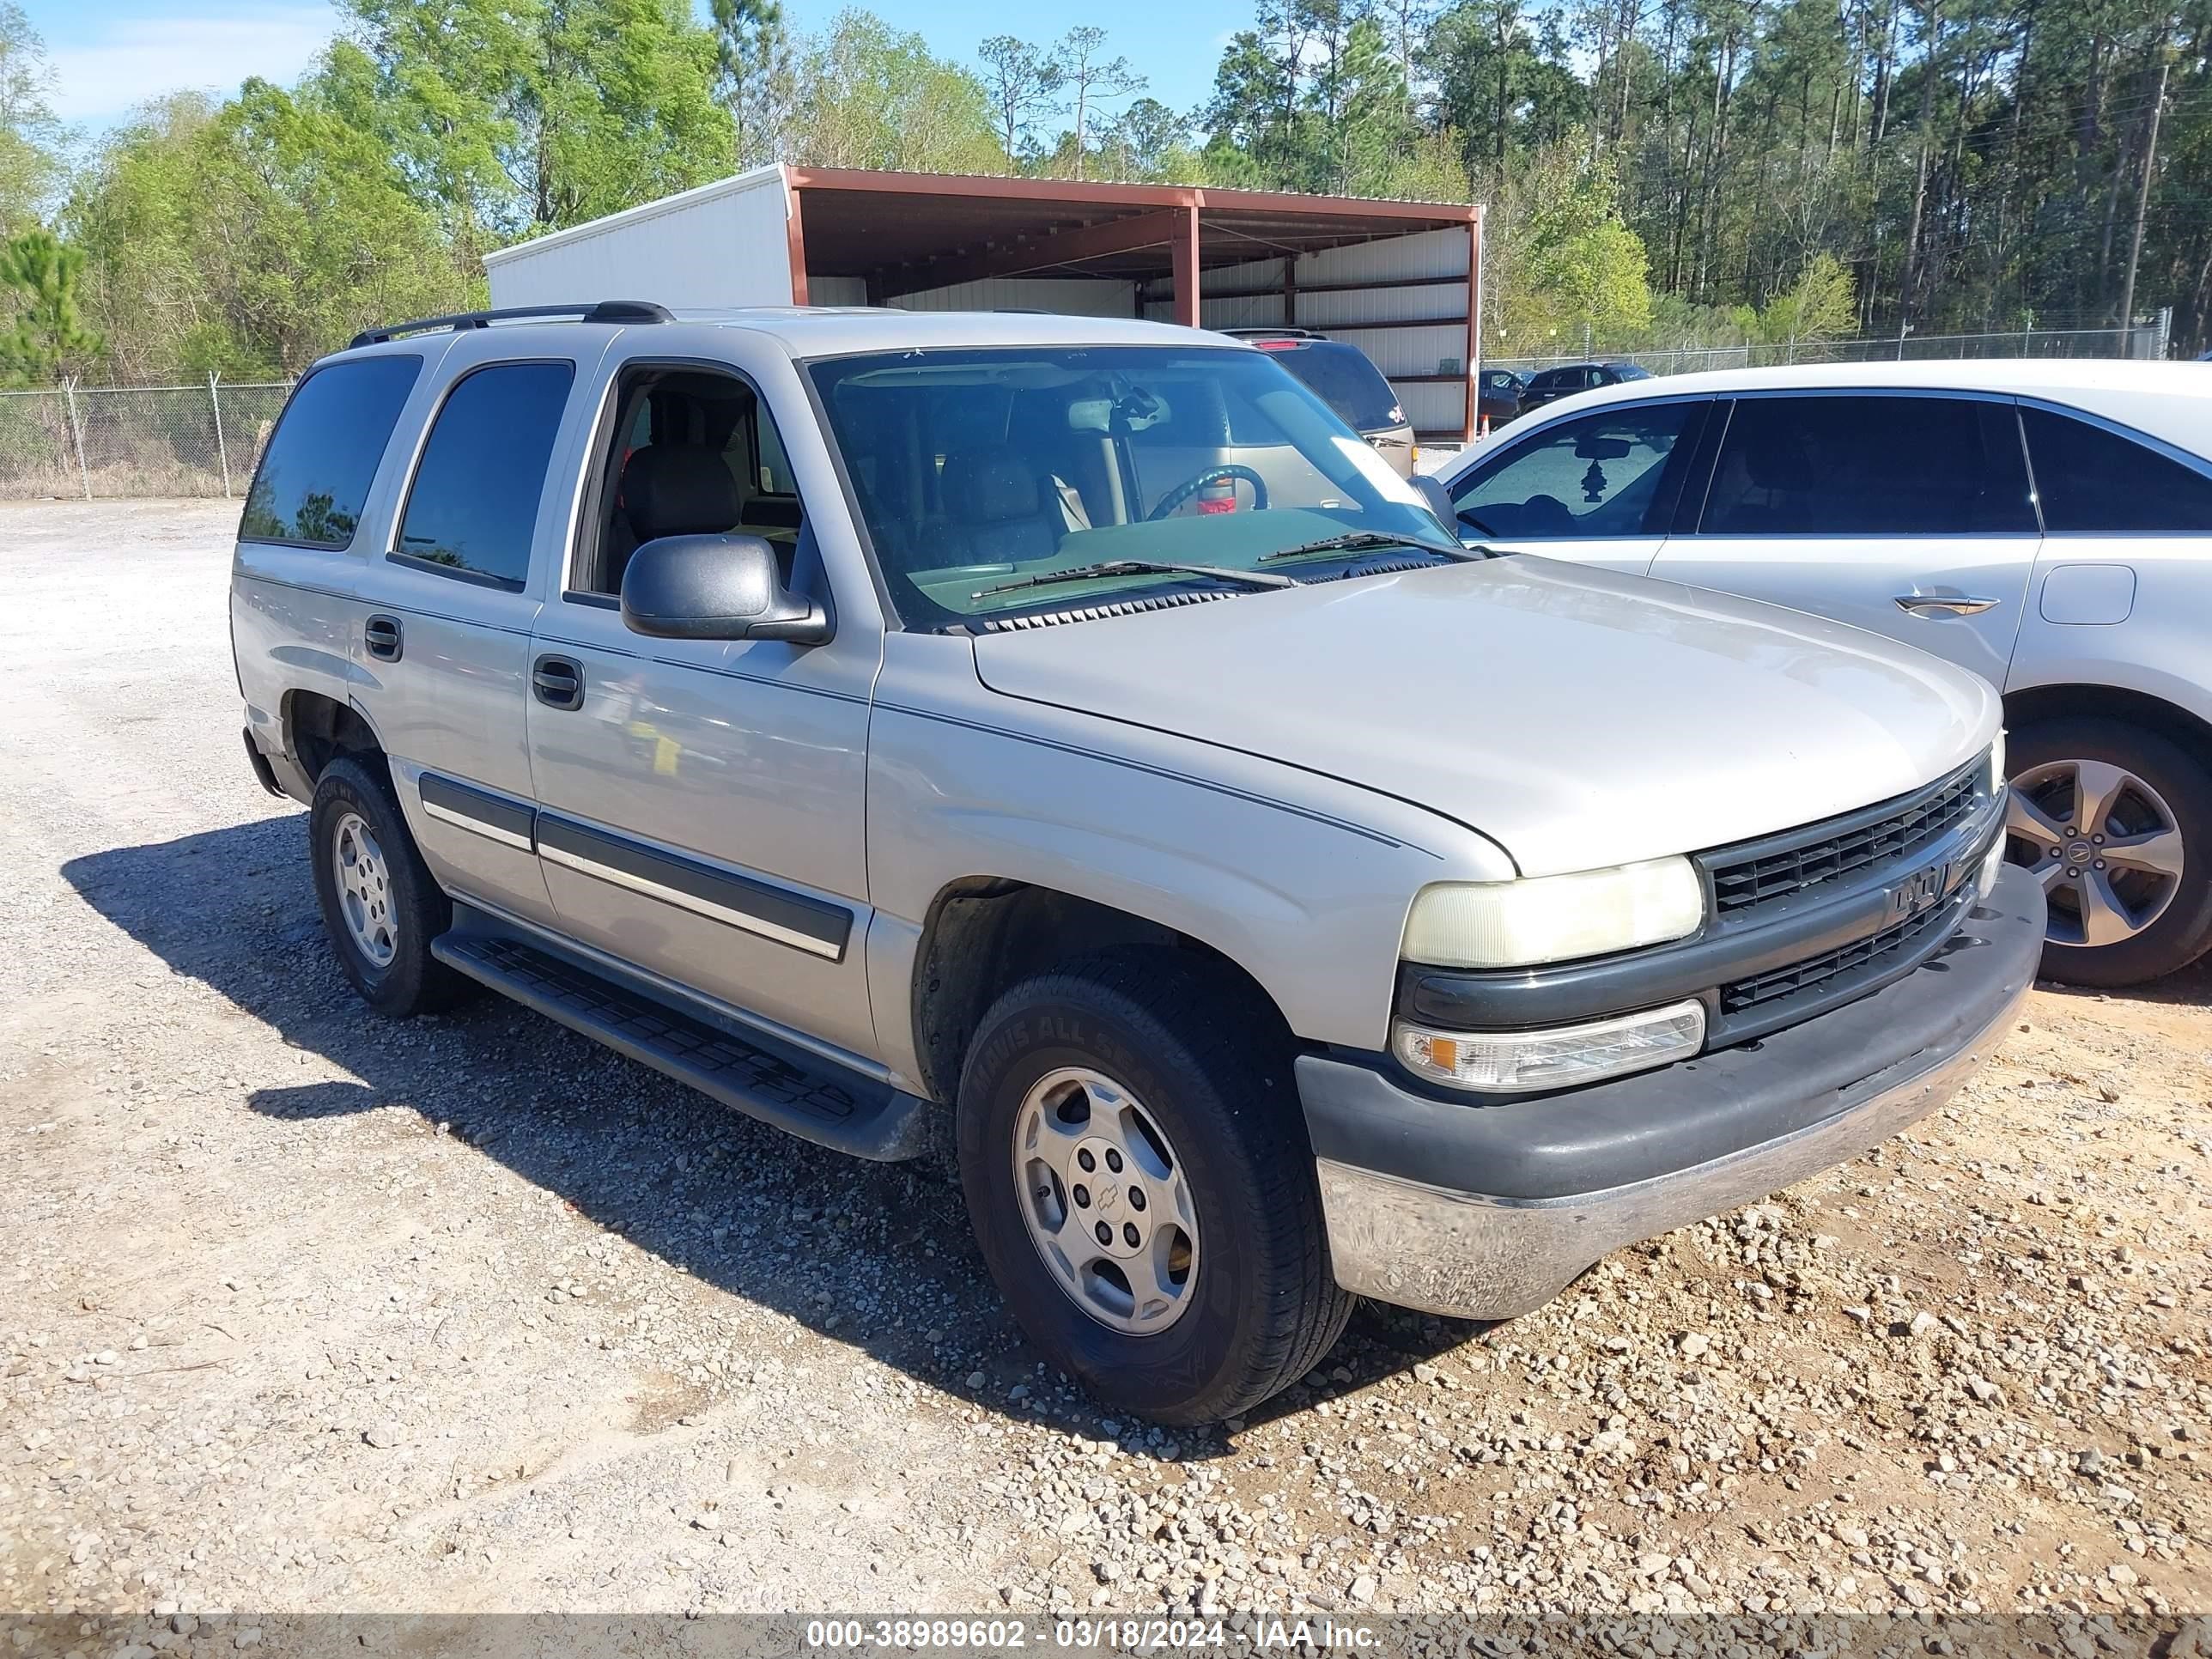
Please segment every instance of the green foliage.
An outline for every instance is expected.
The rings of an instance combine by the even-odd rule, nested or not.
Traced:
[[[797,70],[792,158],[827,166],[972,173],[1003,172],[1006,164],[983,84],[970,72],[933,55],[920,34],[896,30],[865,10],[839,13],[826,34],[808,43]]]
[[[61,176],[60,129],[47,98],[54,78],[41,40],[15,0],[0,0],[0,234],[6,234],[31,222]]]
[[[86,304],[112,344],[106,370],[123,381],[163,381],[216,371],[238,378],[296,372],[361,328],[382,319],[458,309],[482,294],[481,281],[458,262],[433,210],[417,199],[378,135],[348,120],[341,77],[316,75],[295,93],[250,80],[234,100],[217,107],[181,94],[113,137],[81,183],[64,219],[87,257]]]
[[[1187,113],[1142,95],[1144,72],[1090,23],[1046,46],[1001,33],[983,43],[979,74],[863,10],[843,11],[817,34],[793,36],[779,0],[708,0],[703,24],[686,0],[342,0],[345,31],[299,84],[159,100],[64,172],[45,54],[14,0],[0,0],[0,237],[45,219],[82,258],[78,326],[103,343],[88,372],[125,381],[295,370],[366,322],[480,302],[485,251],[767,161],[1164,180],[1486,204],[1489,349],[1513,355],[1655,344],[1814,342],[1860,333],[2112,323],[2129,293],[2139,314],[2171,305],[2190,351],[2212,343],[2212,201],[2193,182],[2212,173],[2212,0],[1261,0],[1222,48],[1204,106]],[[0,330],[32,305],[0,295]]]
[[[100,338],[83,325],[78,295],[85,258],[82,250],[64,244],[50,230],[27,230],[0,245],[0,290],[8,295],[15,311],[13,325],[0,337],[0,383],[17,385],[48,384],[81,370],[100,349]]]
[[[1790,289],[1778,295],[1762,309],[1738,307],[1732,316],[1747,340],[1761,344],[1809,344],[1849,336],[1856,327],[1856,305],[1854,278],[1832,255],[1824,252],[1814,254]]]
[[[1572,131],[1536,154],[1504,181],[1488,216],[1488,283],[1495,301],[1490,322],[1499,351],[1516,356],[1579,352],[1587,347],[1618,348],[1642,343],[1653,319],[1644,245],[1619,216],[1619,182],[1608,164],[1589,161],[1586,136]]]

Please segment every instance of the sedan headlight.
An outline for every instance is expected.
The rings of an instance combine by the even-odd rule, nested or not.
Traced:
[[[1408,961],[1464,969],[1523,966],[1596,956],[1684,937],[1698,930],[1705,918],[1703,883],[1687,859],[1671,857],[1607,869],[1507,882],[1443,884],[1425,888],[1414,899],[1406,926],[1401,955]]]
[[[1396,1056],[1415,1074],[1460,1089],[1498,1092],[1565,1089],[1687,1058],[1698,1053],[1705,1037],[1705,1020],[1703,1003],[1692,999],[1644,1012],[1571,1026],[1524,1031],[1443,1032],[1401,1021],[1393,1030]]]

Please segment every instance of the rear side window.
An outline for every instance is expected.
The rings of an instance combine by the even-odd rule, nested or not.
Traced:
[[[2007,403],[1947,398],[1843,396],[1741,398],[1736,402],[1711,480],[1701,528],[1708,535],[1895,535],[2033,532],[2036,528],[2014,407]]]
[[[380,459],[422,364],[417,355],[386,355],[331,364],[309,374],[295,390],[270,440],[247,495],[240,524],[240,540],[291,544],[337,550],[349,546]]]
[[[538,513],[551,454],[574,371],[569,362],[500,364],[474,370],[453,386],[432,426],[408,499],[393,557],[512,590],[520,590],[526,577]]]
[[[2117,433],[2069,416],[2037,408],[2021,408],[2045,528],[2051,532],[2121,532],[2187,534],[2212,532],[2212,478]]]
[[[1322,343],[1277,350],[1272,354],[1317,394],[1340,417],[1357,430],[1371,431],[1400,424],[1403,418],[1397,399],[1386,379],[1357,348],[1340,343]]]

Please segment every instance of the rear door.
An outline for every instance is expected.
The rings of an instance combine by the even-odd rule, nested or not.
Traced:
[[[1503,448],[1489,448],[1449,486],[1462,536],[1493,549],[1542,555],[1634,574],[1644,574],[1658,551],[1698,448],[1698,437],[1711,406],[1709,398],[1690,398],[1626,404],[1514,432]]]
[[[532,580],[532,549],[564,543],[574,499],[574,459],[556,469],[556,459],[577,441],[569,413],[582,364],[564,351],[526,352],[532,331],[498,329],[462,337],[442,361],[434,409],[412,458],[388,540],[372,555],[378,564],[353,642],[360,704],[386,744],[398,793],[427,861],[449,890],[534,921],[549,921],[552,908],[530,836],[534,792],[525,728],[532,627],[541,604],[544,574]],[[548,488],[549,477],[566,479],[568,488]]]
[[[1725,422],[1702,504],[1685,502],[1684,532],[1668,539],[1650,568],[1652,575],[1775,603],[1870,629],[1936,653],[2002,687],[2040,538],[2014,404],[2008,398],[1888,391],[1742,394],[1717,416]]]

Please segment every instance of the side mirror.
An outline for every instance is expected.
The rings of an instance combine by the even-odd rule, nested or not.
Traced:
[[[623,578],[620,599],[624,624],[633,631],[656,637],[716,640],[781,640],[808,646],[826,643],[834,633],[822,605],[784,589],[775,554],[766,540],[754,535],[677,535],[647,542],[632,552]]]
[[[1416,472],[1410,481],[1413,488],[1441,523],[1455,535],[1459,533],[1459,520],[1449,492],[1438,479],[1431,474]]]

